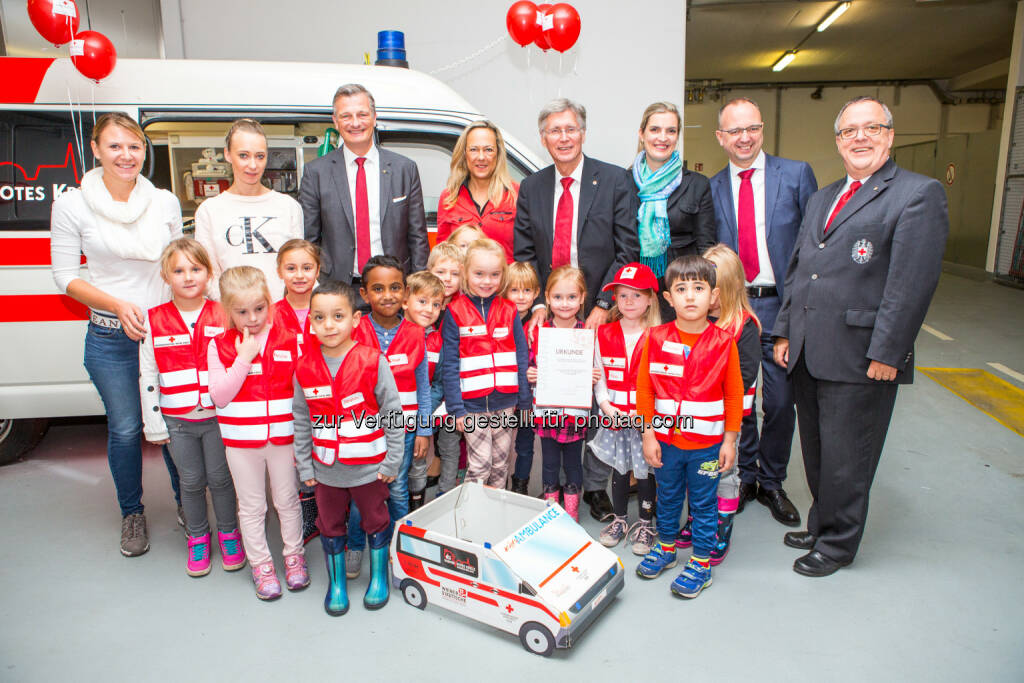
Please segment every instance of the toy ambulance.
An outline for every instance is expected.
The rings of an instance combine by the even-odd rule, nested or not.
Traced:
[[[547,657],[555,648],[570,648],[623,588],[624,572],[620,558],[592,538],[558,505],[549,505],[542,500],[467,482],[403,518],[396,527],[390,550],[394,584],[408,604],[424,610],[429,602],[518,636],[525,650]]]

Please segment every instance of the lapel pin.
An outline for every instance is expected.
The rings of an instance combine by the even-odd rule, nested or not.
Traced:
[[[878,191],[879,189],[878,185],[877,187],[876,185],[873,189],[874,191]]]
[[[596,179],[592,181],[593,186],[598,184],[598,181]]]

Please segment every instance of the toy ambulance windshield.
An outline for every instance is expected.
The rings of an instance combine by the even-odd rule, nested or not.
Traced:
[[[592,539],[562,508],[537,499],[468,482],[401,519],[390,545],[394,582],[408,604],[423,610],[429,602],[519,636],[523,646],[529,651],[546,657],[556,648],[569,648],[624,586],[623,565],[616,555]]]

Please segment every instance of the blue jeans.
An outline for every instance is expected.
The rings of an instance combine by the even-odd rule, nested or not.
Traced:
[[[416,434],[415,431],[405,433],[405,450],[398,474],[395,479],[389,486],[389,497],[387,502],[391,524],[388,531],[390,536],[391,530],[397,520],[405,516],[409,511],[408,477],[413,458],[414,445]],[[348,525],[348,541],[347,545],[350,550],[364,550],[366,543],[366,536],[361,527],[361,517],[356,505],[351,503]]]
[[[139,344],[128,338],[122,330],[101,327],[89,322],[85,342],[84,365],[103,402],[108,422],[108,462],[113,479],[122,516],[143,512],[142,497],[142,460],[141,441],[143,428],[139,389]],[[170,475],[176,500],[180,500],[180,490],[177,471],[170,458],[168,450],[165,445],[161,450]]]
[[[514,466],[513,476],[517,479],[529,481],[532,468],[534,454],[535,440],[535,433],[533,429],[526,427],[522,427],[517,430],[515,442],[515,448],[516,458]]]
[[[673,543],[679,531],[679,522],[684,502],[689,489],[689,513],[692,517],[693,556],[708,558],[716,542],[717,520],[717,486],[719,473],[717,464],[720,444],[696,450],[685,450],[660,442],[662,467],[652,469],[657,482],[657,528],[659,540],[664,543]]]

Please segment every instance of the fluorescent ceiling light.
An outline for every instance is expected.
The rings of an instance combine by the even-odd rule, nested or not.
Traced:
[[[772,69],[773,72],[779,72],[781,71],[792,62],[796,55],[796,50],[790,50],[785,53],[773,64]]]
[[[817,29],[818,32],[822,32],[825,30],[843,14],[849,9],[852,3],[850,2],[842,2],[834,8],[832,12],[823,20],[818,24]]]

